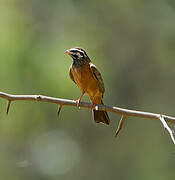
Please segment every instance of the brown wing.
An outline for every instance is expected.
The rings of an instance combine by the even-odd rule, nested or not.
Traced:
[[[69,75],[72,81],[76,84],[76,83],[73,76],[72,71],[72,66],[70,66],[69,71]]]
[[[100,91],[103,95],[105,91],[104,84],[102,77],[100,73],[94,64],[90,63],[90,68],[98,84],[98,86],[100,90]]]

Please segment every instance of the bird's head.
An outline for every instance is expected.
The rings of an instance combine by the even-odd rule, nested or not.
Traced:
[[[81,48],[77,47],[74,48],[72,48],[65,51],[64,54],[66,54],[70,55],[73,59],[74,61],[79,60],[81,61],[82,59],[82,61],[87,60],[89,60],[89,58],[86,52],[84,52],[86,51]]]

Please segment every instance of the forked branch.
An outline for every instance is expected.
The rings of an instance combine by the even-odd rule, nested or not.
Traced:
[[[173,133],[173,131],[168,127],[167,122],[175,124],[175,117],[154,113],[139,111],[131,110],[117,107],[111,106],[102,105],[98,104],[98,105],[95,105],[95,107],[98,106],[99,111],[100,110],[104,110],[110,112],[116,113],[121,115],[122,117],[119,124],[116,134],[117,135],[121,129],[124,121],[127,116],[132,117],[146,118],[147,119],[157,120],[161,121],[164,126],[168,131],[172,139],[174,144],[175,144]],[[45,96],[39,95],[15,95],[9,94],[2,92],[0,92],[0,97],[4,99],[8,100],[7,112],[8,114],[11,102],[16,101],[22,100],[25,101],[36,101],[52,103],[60,105],[59,106],[58,113],[58,115],[60,111],[62,107],[63,106],[76,106],[77,108],[77,104],[76,101],[65,99],[58,98]],[[80,107],[85,108],[91,108],[91,104],[90,103],[82,102],[79,105]]]

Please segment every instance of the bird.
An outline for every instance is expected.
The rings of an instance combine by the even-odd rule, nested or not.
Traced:
[[[95,109],[93,108],[94,104],[103,104],[103,100],[102,102],[104,91],[105,93],[104,83],[101,75],[99,71],[88,56],[85,50],[79,47],[75,47],[65,51],[64,54],[70,55],[72,58],[73,62],[69,69],[69,74],[70,78],[79,88],[81,92],[81,95],[77,101],[76,99],[77,105],[78,107],[81,101],[81,100],[85,93],[88,95],[92,103],[91,102],[92,115],[95,122],[96,123],[102,123],[106,125],[110,125],[110,120],[108,115],[106,111],[102,110]]]

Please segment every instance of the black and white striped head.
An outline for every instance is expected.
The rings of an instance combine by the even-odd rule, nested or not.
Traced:
[[[83,49],[79,47],[74,47],[76,48],[72,48],[65,51],[64,54],[66,54],[70,55],[73,59],[74,60],[83,60],[81,61],[88,60],[89,62],[89,58],[86,52],[85,53],[85,49],[84,51]]]

